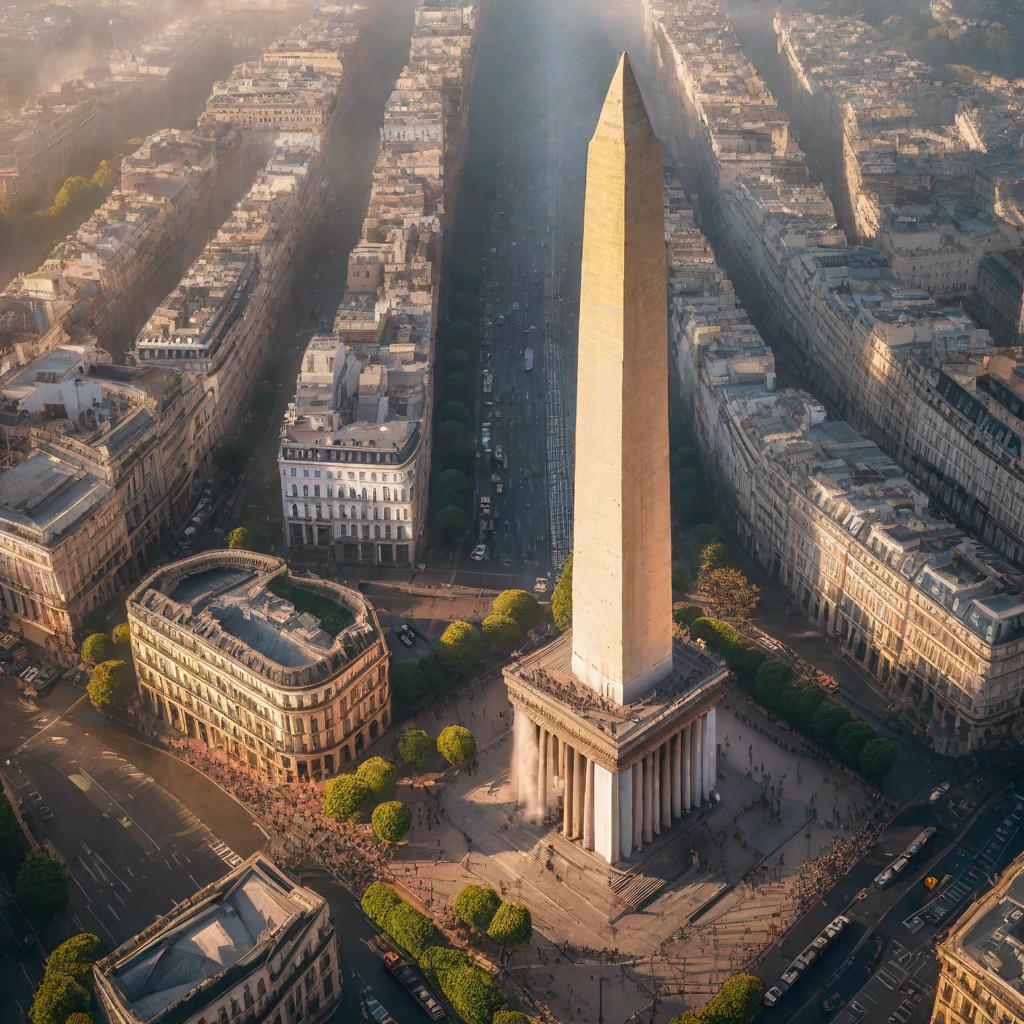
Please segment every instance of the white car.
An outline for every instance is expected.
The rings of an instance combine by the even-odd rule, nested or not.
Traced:
[[[470,554],[471,559],[478,562],[486,561],[487,555],[487,544],[479,544],[473,548]]]
[[[544,577],[537,577],[533,586],[534,593],[542,594],[546,593],[548,589],[548,580]]]
[[[764,1005],[770,1007],[776,1005],[788,989],[788,986],[784,983],[780,983],[768,989],[765,993],[763,1000]]]
[[[928,798],[929,804],[934,804],[941,800],[949,791],[951,787],[951,783],[947,781],[942,783],[934,789],[933,789]]]

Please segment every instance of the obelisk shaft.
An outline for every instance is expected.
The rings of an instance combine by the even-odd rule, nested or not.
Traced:
[[[667,290],[661,154],[625,53],[612,83],[588,152],[579,333],[574,512],[573,616],[573,671],[582,681],[619,703],[628,703],[642,696],[670,671],[672,650],[668,403]]]

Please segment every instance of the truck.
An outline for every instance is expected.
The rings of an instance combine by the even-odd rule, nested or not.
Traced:
[[[524,354],[524,367],[527,372],[532,371],[534,363],[534,353],[532,347],[526,347]]]
[[[443,1007],[411,967],[395,951],[390,951],[385,954],[383,959],[385,967],[400,984],[407,990],[427,1016],[436,1021],[445,1020],[445,1011]]]

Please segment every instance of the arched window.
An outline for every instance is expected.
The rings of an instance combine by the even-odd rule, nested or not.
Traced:
[[[405,536],[404,526],[400,524],[397,528],[397,539],[402,540]]]
[[[291,504],[291,518],[298,518],[298,510],[296,504]]]
[[[389,487],[385,487],[382,489],[383,499],[385,501],[390,501],[390,493],[391,489]]]
[[[308,497],[309,495],[309,489],[308,485],[303,485],[302,491],[303,493],[302,497]]]
[[[363,486],[361,496],[363,501],[367,501],[367,488]]]
[[[377,488],[373,488],[372,495],[372,499],[375,503],[378,499],[377,494]]]
[[[374,536],[377,540],[381,538],[381,528],[379,524],[374,526]]]
[[[391,531],[391,524],[386,524],[384,528],[384,535],[386,539],[391,539],[392,534]]]
[[[391,511],[389,507],[384,507],[384,513],[383,517],[385,521],[390,520],[391,516]]]
[[[292,496],[298,496],[298,489],[297,484],[292,484],[291,492]]]
[[[357,513],[356,506],[352,505],[350,508],[350,518],[355,519],[357,518]]]
[[[350,499],[356,499],[356,490],[354,486],[349,486],[349,495]]]

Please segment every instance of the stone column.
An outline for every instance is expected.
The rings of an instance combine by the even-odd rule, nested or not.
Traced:
[[[514,739],[516,786],[516,798],[521,808],[529,815],[535,814],[537,802],[536,795],[538,747],[537,736],[537,726],[520,710],[516,708],[514,720]]]
[[[571,839],[573,833],[573,813],[575,751],[567,745],[563,744],[563,835]]]
[[[715,708],[711,708],[706,714],[706,730],[705,743],[706,765],[705,777],[707,790],[709,797],[717,788],[717,751],[716,728],[716,713]]]
[[[699,723],[693,721],[688,727],[690,791],[690,804],[692,809],[699,806],[700,800],[699,735]]]
[[[649,753],[643,759],[643,840],[646,845],[653,841],[652,820],[653,794],[653,770],[652,758]]]
[[[634,851],[639,851],[643,844],[643,765],[641,760],[632,765],[631,769],[633,792],[633,827],[632,834]]]
[[[556,786],[556,780],[558,773],[559,741],[557,735],[549,731],[548,736],[549,741],[547,787],[547,800],[546,805],[548,809],[556,808],[558,801]]]
[[[654,836],[660,835],[661,828],[661,752],[659,747],[651,753],[653,782],[652,787],[652,805],[651,809],[652,829]]]
[[[595,766],[592,760],[586,759],[586,773],[584,807],[584,821],[583,828],[584,846],[589,850],[593,850],[595,846],[594,841],[595,831],[594,788]]]
[[[626,860],[632,854],[633,840],[632,826],[633,822],[633,812],[632,799],[633,793],[632,770],[627,768],[614,777],[619,790],[619,860]]]
[[[670,828],[672,823],[672,798],[671,769],[672,761],[670,744],[667,740],[661,747],[661,806],[660,810],[662,827],[666,829]]]
[[[548,763],[549,735],[546,729],[540,727],[538,750],[537,779],[537,805],[541,819],[545,816],[547,809],[548,779]]]
[[[710,791],[710,779],[708,769],[708,717],[706,713],[700,718],[701,754],[701,792],[702,802],[708,799]]]
[[[587,761],[581,751],[575,751],[574,784],[575,792],[573,804],[574,813],[573,838],[583,839],[587,776]]]
[[[594,764],[594,849],[608,864],[615,864],[619,859],[620,848],[619,835],[620,818],[618,778],[601,765]]]
[[[693,738],[690,734],[690,729],[689,725],[683,725],[683,731],[679,733],[679,743],[681,750],[681,759],[683,763],[683,779],[681,787],[683,800],[683,814],[689,814],[694,801],[690,792],[690,748]]]
[[[682,816],[682,757],[683,738],[680,732],[672,737],[671,745],[672,753],[672,808],[673,818],[677,819]]]

